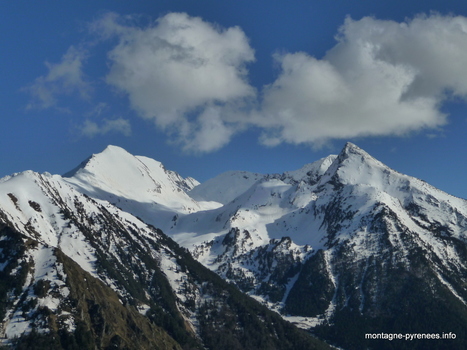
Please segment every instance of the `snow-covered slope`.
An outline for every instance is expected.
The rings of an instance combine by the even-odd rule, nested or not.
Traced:
[[[443,192],[418,179],[400,173],[386,166],[355,145],[348,142],[338,155],[331,155],[294,171],[264,175],[238,171],[224,173],[202,184],[167,170],[157,161],[132,155],[118,147],[110,146],[103,152],[93,156],[64,177],[26,172],[0,180],[0,221],[38,244],[37,251],[26,249],[29,258],[44,276],[60,276],[60,266],[46,263],[50,251],[59,250],[93,276],[112,288],[123,299],[136,300],[125,281],[132,276],[151,286],[149,262],[156,259],[174,293],[174,304],[194,330],[200,330],[200,312],[203,298],[216,298],[199,279],[195,281],[179,256],[186,254],[185,250],[178,251],[163,234],[145,223],[158,227],[191,252],[196,259],[219,275],[290,320],[345,348],[386,347],[384,343],[372,343],[360,334],[385,331],[405,333],[439,332],[441,323],[457,334],[460,343],[450,343],[448,347],[462,349],[467,320],[467,202]],[[16,324],[24,330],[32,324],[19,322],[19,305],[12,303],[5,314],[5,324]],[[138,298],[141,310],[146,310],[162,289],[142,288],[148,299]],[[61,312],[61,302],[46,298],[37,305],[46,303],[72,327],[75,321]],[[22,286],[23,294],[33,296],[31,289],[41,277],[31,271]],[[102,256],[126,273],[102,273]],[[56,296],[66,294],[70,287],[57,277],[53,283]],[[10,336],[16,333],[7,327],[2,331]],[[418,343],[418,348],[426,348],[427,343]],[[0,259],[1,266],[11,265]]]
[[[17,345],[21,348],[30,348],[34,344],[53,349],[81,348],[90,349],[124,348],[129,349],[218,349],[221,343],[231,348],[243,342],[258,344],[260,348],[291,349],[302,346],[327,349],[325,345],[291,327],[286,335],[281,330],[289,325],[260,305],[246,301],[230,286],[194,260],[185,249],[181,248],[159,230],[101,198],[91,198],[92,193],[111,199],[120,198],[123,203],[127,194],[135,199],[158,197],[146,192],[141,195],[125,182],[134,176],[141,181],[139,189],[146,189],[155,184],[174,191],[165,202],[167,208],[185,185],[180,179],[179,187],[169,180],[178,179],[172,172],[161,171],[155,180],[159,168],[146,167],[147,173],[141,173],[141,169],[126,169],[118,161],[124,153],[121,149],[109,148],[105,157],[88,161],[85,166],[77,171],[75,181],[57,175],[43,174],[28,171],[3,178],[0,183],[0,345]],[[116,189],[109,187],[102,181],[108,176],[102,169],[109,169],[109,159],[116,162],[111,169],[121,169],[121,174],[108,174]],[[224,314],[217,314],[218,306],[230,315],[239,308],[245,312],[234,315],[235,323],[226,323]],[[244,334],[252,327],[261,331],[254,337]],[[244,316],[257,313],[262,317],[254,316],[246,325],[242,320]],[[139,165],[130,157],[126,157],[126,166]],[[229,334],[222,339],[212,334]],[[171,206],[173,216],[179,208]],[[261,326],[266,321],[272,328]],[[91,183],[83,182],[86,177]]]
[[[93,155],[74,170],[64,175],[65,180],[79,191],[85,193],[94,198],[105,200],[128,212],[132,213],[147,222],[164,229],[175,215],[184,214],[218,206],[218,204],[197,202],[186,193],[199,184],[194,178],[183,178],[175,172],[168,170],[159,162],[143,156],[134,156],[118,146],[108,146],[103,152]]]
[[[196,205],[185,193],[200,183],[192,178],[185,179],[175,172],[165,169],[161,163],[146,157],[132,155],[120,147],[114,146],[108,146],[104,151],[91,157],[76,169],[64,175],[70,182],[80,187],[82,191],[94,196],[107,200],[117,197],[147,203],[155,202],[173,211],[188,212],[192,211]]]
[[[119,292],[122,299],[129,294],[120,282],[101,268],[103,255],[128,269],[132,268],[123,263],[122,250],[133,240],[157,240],[162,238],[157,233],[140,220],[105,201],[97,201],[84,194],[77,191],[58,175],[40,174],[28,171],[3,178],[0,184],[0,209],[1,217],[0,224],[14,230],[22,236],[23,241],[30,242],[31,248],[26,250],[25,261],[34,268],[31,275],[25,270],[27,277],[22,289],[23,295],[28,295],[26,301],[34,299],[33,288],[41,281],[49,281],[50,286],[56,286],[61,294],[47,293],[47,305],[39,304],[29,312],[33,314],[42,306],[46,306],[53,312],[58,312],[60,303],[66,302],[63,297],[67,297],[67,287],[61,287],[66,276],[56,263],[55,251],[58,250],[79,265],[83,270]],[[35,319],[23,318],[15,321],[15,312],[20,306],[13,304],[11,309],[7,309],[4,326],[7,337],[11,338],[13,334],[9,325],[14,325],[19,334],[27,328],[34,326]],[[73,316],[68,309],[67,313],[70,325],[77,325]],[[165,255],[154,252],[149,253],[156,259],[163,260]],[[7,266],[10,262],[5,260],[3,267]],[[143,263],[134,261],[137,265]]]
[[[200,261],[218,261],[219,252],[217,247],[206,251],[206,244],[210,245],[220,240],[234,228],[249,232],[248,250],[267,245],[273,239],[281,239],[286,236],[290,236],[294,242],[301,247],[312,246],[316,249],[321,247],[323,234],[310,234],[309,230],[318,224],[308,217],[306,207],[318,198],[314,192],[318,180],[325,172],[336,156],[330,156],[314,163],[308,164],[299,170],[276,174],[257,176],[247,176],[250,186],[241,187],[236,196],[227,196],[231,200],[221,207],[208,211],[201,211],[177,217],[171,228],[167,229],[167,233],[183,245],[193,250]],[[228,188],[232,177],[238,179],[240,172],[225,173],[214,179],[214,189]],[[237,250],[235,254],[239,254],[241,250]]]
[[[3,321],[0,325],[0,332],[6,345],[12,339],[34,331],[40,334],[47,334],[59,328],[72,334],[83,326],[92,332],[92,325],[82,326],[83,316],[89,312],[81,302],[71,276],[77,265],[81,275],[87,276],[83,281],[90,280],[88,290],[103,282],[102,288],[110,288],[117,292],[121,301],[133,299],[130,292],[118,275],[110,273],[105,267],[104,260],[115,260],[115,266],[128,270],[135,267],[125,264],[122,249],[130,251],[126,246],[133,241],[149,239],[156,241],[161,238],[157,233],[141,221],[106,202],[99,202],[75,190],[58,175],[40,174],[28,171],[3,178],[0,182],[0,220],[2,252],[0,272],[3,282],[8,281],[9,276],[18,276],[15,282],[7,282],[1,292],[2,302],[5,308],[2,312]],[[149,253],[156,259],[165,259],[155,251]],[[127,316],[134,322],[140,316]],[[143,270],[142,262],[134,261]],[[102,336],[101,341],[108,342],[107,337]],[[49,315],[53,315],[54,321],[50,321]],[[97,295],[95,303],[101,302]],[[122,338],[122,345],[128,340]],[[100,293],[110,293],[101,289]],[[108,308],[115,311],[109,303]],[[177,342],[167,340],[168,344]],[[11,292],[16,298],[9,297]],[[9,242],[15,242],[14,247]],[[138,257],[142,252],[133,256]]]
[[[315,184],[328,169],[329,167],[337,157],[336,155],[328,155],[330,156],[321,159],[315,162],[308,164],[297,170],[293,171],[287,171],[280,177],[288,182],[293,181],[299,182],[304,181],[310,184]]]
[[[338,156],[331,156],[306,166],[298,171],[266,176],[230,202],[212,211],[194,213],[179,217],[168,233],[183,245],[189,248],[198,259],[226,279],[235,283],[244,291],[253,295],[306,328],[324,329],[326,324],[338,323],[344,311],[355,310],[358,317],[378,317],[392,313],[384,309],[387,303],[396,301],[402,296],[393,290],[404,284],[422,286],[425,282],[431,285],[431,292],[418,300],[436,300],[447,297],[465,313],[467,297],[466,282],[467,202],[443,192],[418,179],[398,173],[381,163],[353,144],[348,143]],[[447,304],[440,302],[440,313],[447,312]],[[421,281],[417,274],[427,274],[427,281]],[[408,312],[398,305],[399,312]],[[317,301],[303,303],[305,299]],[[387,290],[387,295],[380,291]]]
[[[252,186],[256,182],[266,176],[261,174],[243,171],[230,171],[221,174],[193,188],[189,193],[190,196],[197,201],[212,201],[225,204],[233,200]]]

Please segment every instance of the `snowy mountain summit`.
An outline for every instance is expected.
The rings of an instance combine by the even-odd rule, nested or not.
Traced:
[[[92,156],[78,167],[64,176],[79,189],[91,196],[112,201],[119,200],[134,201],[142,203],[153,203],[175,212],[187,212],[194,211],[198,204],[185,194],[199,183],[192,178],[185,179],[175,172],[168,170],[159,162],[146,157],[132,155],[120,147],[114,146],[109,146],[102,152]]]
[[[24,278],[1,295],[6,306],[0,330],[6,340],[34,329],[47,334],[47,316],[36,316],[38,310],[49,310],[70,334],[83,326],[94,340],[110,346],[112,337],[99,337],[99,322],[93,322],[92,303],[75,297],[79,290],[66,276],[78,269],[105,286],[124,304],[134,305],[145,320],[133,319],[143,328],[173,324],[167,336],[183,347],[217,348],[224,339],[215,338],[211,324],[224,325],[216,331],[232,334],[232,348],[256,348],[236,341],[246,334],[245,308],[233,299],[232,285],[297,325],[344,349],[389,348],[393,345],[386,340],[364,339],[366,333],[432,333],[455,332],[456,340],[439,339],[435,348],[461,349],[467,340],[467,202],[443,192],[418,179],[400,173],[386,166],[352,143],[347,143],[338,155],[331,155],[296,170],[277,174],[260,174],[241,171],[226,172],[202,184],[191,178],[184,178],[152,159],[132,155],[121,148],[112,145],[63,176],[27,172],[6,177],[0,181],[1,263],[3,278],[7,280],[15,273],[23,271]],[[290,338],[276,328],[273,348],[287,348]],[[411,348],[433,348],[434,343],[421,340],[411,344]],[[207,268],[232,284],[220,285]],[[119,335],[118,341],[125,345],[131,334]],[[9,242],[22,242],[23,249],[15,250]],[[296,337],[305,343],[304,349],[313,348],[300,336]],[[191,256],[204,266],[196,265]],[[155,339],[143,337],[149,343]],[[226,322],[232,316],[236,321]]]
[[[134,157],[119,147],[108,147],[105,151],[90,158],[64,177],[27,171],[0,179],[0,345],[10,348],[27,349],[206,349],[233,348],[258,349],[329,349],[329,346],[295,327],[259,303],[244,295],[193,259],[191,255],[161,231],[130,212],[157,217],[157,221],[171,221],[173,217],[203,208],[186,194],[196,182],[164,169],[160,163],[143,157]]]
[[[177,241],[190,249],[197,259],[248,294],[253,295],[290,320],[321,335],[339,334],[337,343],[345,348],[350,338],[359,344],[358,348],[368,346],[346,325],[351,321],[357,329],[374,332],[386,329],[402,332],[411,329],[418,332],[441,329],[424,322],[423,312],[417,311],[431,305],[430,314],[449,323],[460,332],[464,332],[454,318],[465,317],[467,294],[466,281],[467,202],[443,192],[418,179],[397,172],[386,166],[355,145],[348,142],[338,156],[328,157],[306,166],[304,170],[264,176],[236,198],[214,210],[194,213],[179,218],[175,227],[167,231]]]

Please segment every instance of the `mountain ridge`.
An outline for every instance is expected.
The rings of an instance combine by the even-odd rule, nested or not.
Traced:
[[[204,348],[281,349],[307,348],[325,349],[329,347],[286,322],[263,306],[245,296],[194,260],[186,250],[181,248],[161,231],[103,199],[93,198],[79,187],[58,175],[43,174],[27,171],[3,178],[0,184],[0,318],[0,343],[6,347],[36,349],[109,349],[114,348],[137,349],[200,349]]]
[[[340,347],[348,349],[372,348],[389,349],[394,345],[388,342],[365,339],[363,334],[381,332],[442,333],[447,327],[458,335],[456,342],[410,343],[415,348],[463,348],[467,321],[467,201],[450,195],[422,181],[391,169],[352,143],[347,143],[339,154],[326,157],[295,170],[277,174],[260,174],[238,171],[228,172],[197,186],[195,181],[167,170],[159,162],[131,154],[118,147],[110,146],[102,153],[93,156],[63,178],[57,175],[28,173],[7,177],[0,181],[0,214],[5,224],[18,230],[33,240],[42,239],[43,243],[58,247],[93,274],[106,255],[125,272],[109,272],[101,279],[128,300],[147,300],[136,292],[128,292],[130,285],[125,280],[135,271],[144,272],[139,278],[148,286],[152,283],[144,277],[146,268],[136,261],[157,258],[176,296],[172,298],[190,325],[201,335],[199,312],[204,314],[200,295],[219,298],[213,294],[203,294],[201,284],[176,256],[192,256],[219,276],[297,325]],[[84,248],[90,241],[79,238],[85,232],[94,232],[99,226],[101,230],[91,248]],[[131,242],[134,259],[125,250],[124,241]],[[75,242],[81,251],[66,248],[68,242]],[[9,186],[29,177],[31,181],[21,186]],[[179,250],[165,234],[189,251]],[[45,232],[55,232],[62,227],[62,233],[48,236]],[[193,280],[188,289],[179,282]],[[177,253],[167,255],[154,252],[158,250]],[[112,230],[121,233],[125,239],[115,236]],[[103,241],[112,243],[105,251]],[[104,263],[106,271],[113,271],[110,265]],[[399,341],[397,348],[407,347]]]

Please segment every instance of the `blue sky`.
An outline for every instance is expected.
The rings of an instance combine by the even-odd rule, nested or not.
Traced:
[[[419,178],[456,196],[467,198],[465,179],[467,160],[465,132],[467,128],[467,3],[456,1],[270,1],[218,0],[154,1],[17,1],[2,1],[0,8],[2,79],[0,113],[2,122],[0,176],[29,169],[61,174],[71,169],[91,154],[100,152],[109,144],[119,145],[134,154],[148,156],[160,161],[168,168],[203,181],[227,170],[245,170],[264,173],[273,173],[294,170],[329,154],[338,153],[346,141],[351,141],[396,170]]]

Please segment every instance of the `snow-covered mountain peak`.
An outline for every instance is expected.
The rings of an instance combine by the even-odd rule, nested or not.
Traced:
[[[341,153],[346,153],[363,154],[361,153],[368,155],[368,153],[353,143],[351,142],[346,142],[346,143]]]
[[[95,177],[105,177],[112,180],[118,180],[118,177],[122,177],[129,174],[128,173],[132,168],[136,169],[140,167],[140,162],[137,157],[131,154],[121,147],[109,145],[100,153],[94,154],[83,162],[76,168],[64,175],[66,177],[79,176],[83,174],[91,174]],[[153,164],[162,168],[162,163],[153,160]]]
[[[159,164],[140,157],[132,157],[116,148],[109,148],[102,154],[92,157],[78,169],[72,178],[26,171],[0,179],[0,302],[2,306],[0,322],[0,348],[34,348],[67,349],[73,348],[94,349],[122,348],[129,349],[204,349],[235,348],[250,334],[266,344],[291,344],[289,348],[315,348],[313,337],[305,344],[302,334],[260,305],[248,299],[202,266],[161,231],[109,203],[82,193],[85,187],[96,194],[104,195],[103,182],[103,177],[119,181],[118,174],[104,173],[109,158],[117,156],[113,169],[119,169],[128,176],[140,173],[133,184],[137,186],[160,182],[163,191],[178,178],[173,173],[165,171],[165,178],[160,176],[162,171],[154,168]],[[160,219],[162,211],[150,203],[120,197],[119,206],[145,213],[142,206],[147,205],[147,213]],[[224,316],[217,318],[219,306],[235,318],[230,328]],[[209,333],[228,334],[232,342],[213,340]],[[124,184],[115,182],[119,186],[114,193],[107,193],[110,200],[118,190],[123,196]],[[276,251],[293,244],[282,241],[275,243]],[[122,158],[137,168],[126,169]],[[148,200],[150,196],[144,193],[137,199]],[[176,199],[174,194],[168,193],[168,201]],[[271,330],[266,333],[257,333],[258,329]],[[85,183],[84,179],[95,181],[90,185]],[[172,208],[171,216],[178,212]],[[248,323],[243,322],[248,314]],[[247,338],[246,342],[256,344]],[[253,324],[252,317],[257,317]]]
[[[336,159],[337,162],[341,165],[347,165],[350,163],[357,165],[363,163],[368,163],[368,165],[374,165],[376,164],[384,166],[384,165],[369,154],[365,151],[354,144],[349,142],[348,141]]]
[[[0,344],[42,324],[44,306],[72,331],[79,320],[96,320],[96,309],[104,312],[109,304],[93,300],[86,281],[92,278],[118,293],[115,305],[137,305],[141,314],[160,319],[181,313],[180,320],[170,324],[190,325],[197,336],[208,333],[223,334],[224,330],[211,328],[212,324],[228,324],[211,318],[216,314],[235,315],[236,308],[217,313],[226,293],[201,276],[210,276],[194,264],[186,250],[178,248],[163,232],[192,252],[194,257],[245,292],[260,300],[292,321],[348,349],[345,337],[359,345],[354,348],[382,348],[379,343],[360,343],[361,334],[378,332],[384,327],[396,334],[402,330],[419,333],[430,329],[434,318],[461,337],[464,333],[467,316],[467,201],[449,195],[420,180],[391,169],[352,143],[347,143],[338,155],[331,155],[292,171],[276,174],[260,174],[242,171],[226,172],[202,184],[168,170],[159,162],[146,157],[132,155],[120,147],[112,146],[92,156],[64,177],[27,171],[0,178],[0,277],[5,287],[0,302],[7,306],[0,327]],[[102,331],[111,316],[94,325]],[[327,334],[345,333],[339,342]],[[241,318],[231,322],[236,329],[245,320]],[[356,325],[347,328],[349,318]],[[223,348],[218,346],[204,346],[211,349]],[[205,321],[210,328],[201,328]]]
[[[399,174],[385,165],[354,144],[348,142],[339,154],[334,160],[320,180],[321,185],[330,181],[335,184],[338,183],[342,185],[367,185],[373,187],[383,187],[387,184],[389,175]]]
[[[63,177],[72,177],[76,175],[76,174],[87,173],[85,172],[92,173],[96,172],[99,168],[99,163],[108,163],[116,159],[118,159],[120,163],[124,159],[134,157],[124,149],[120,147],[112,145],[108,145],[101,153],[93,154],[86,159],[82,162],[75,168],[64,174],[63,173]]]
[[[125,206],[130,212],[134,212],[134,206],[140,203],[153,203],[161,209],[179,212],[188,212],[197,210],[197,203],[185,193],[200,183],[191,178],[185,179],[175,172],[165,169],[162,163],[150,158],[142,156],[134,156],[122,148],[115,146],[108,146],[103,152],[93,155],[75,169],[65,175],[67,181],[89,195],[117,204],[123,200],[125,202],[117,205]]]

